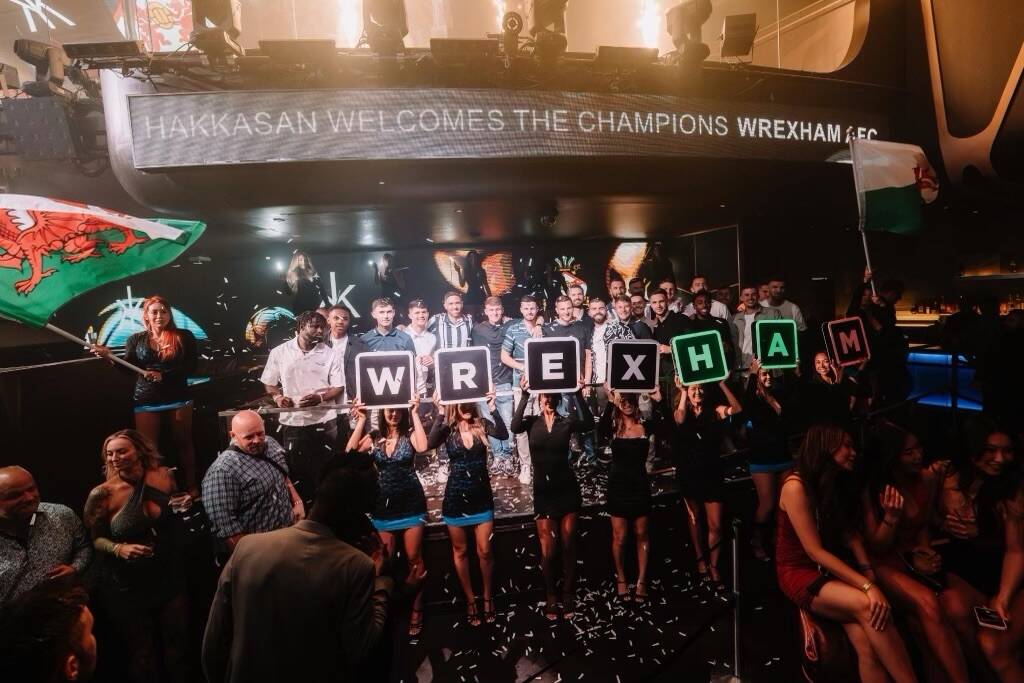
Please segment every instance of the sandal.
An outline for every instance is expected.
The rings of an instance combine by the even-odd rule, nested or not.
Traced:
[[[491,624],[496,622],[496,614],[493,603],[493,598],[489,598],[483,600],[483,618],[486,623]],[[488,609],[488,605],[490,605],[490,609]]]
[[[717,592],[725,592],[727,588],[726,584],[722,580],[717,565],[710,565],[710,584],[713,590]]]
[[[629,592],[628,582],[623,581],[616,581],[616,599],[621,602],[630,602],[632,598]],[[623,585],[625,589],[620,591],[618,587]]]
[[[643,604],[648,600],[648,595],[646,589],[646,582],[637,581],[633,599],[639,604]],[[644,588],[644,592],[642,595],[639,590],[642,585]]]
[[[574,607],[574,595],[570,593],[564,593],[562,602],[563,606],[562,615],[565,620],[572,620],[575,614]]]
[[[471,601],[467,603],[466,619],[468,624],[473,627],[479,627],[481,624],[476,602],[475,596]]]
[[[545,601],[544,616],[550,622],[555,622],[558,620],[559,614],[558,608],[556,603],[552,601]]]
[[[413,638],[419,636],[423,628],[423,610],[413,608],[411,615],[408,630],[408,635]]]
[[[696,557],[696,571],[699,577],[700,582],[704,583],[710,579],[707,563],[702,555]]]

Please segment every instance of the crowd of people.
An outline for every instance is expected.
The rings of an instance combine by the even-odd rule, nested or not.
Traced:
[[[543,616],[553,622],[574,619],[581,476],[593,469],[608,470],[604,507],[610,519],[615,589],[608,599],[641,605],[650,599],[651,458],[671,462],[693,544],[695,569],[710,592],[724,590],[720,561],[727,490],[723,454],[743,452],[758,497],[751,541],[756,558],[775,562],[780,590],[809,616],[840,623],[856,653],[861,680],[1020,681],[1024,612],[1024,495],[1017,428],[981,419],[966,430],[965,445],[926,459],[916,435],[893,422],[866,419],[873,408],[896,404],[907,396],[905,353],[892,310],[903,288],[891,281],[857,302],[876,351],[870,364],[840,369],[825,349],[794,370],[765,370],[755,356],[751,327],[756,320],[792,319],[803,334],[808,326],[781,279],[742,287],[736,304],[729,288],[709,290],[706,277],[695,276],[684,292],[669,275],[630,283],[611,273],[606,294],[574,287],[547,300],[522,295],[517,318],[509,318],[501,299],[482,290],[481,317],[469,315],[461,292],[446,292],[434,316],[423,299],[410,299],[401,312],[384,296],[372,302],[373,330],[351,334],[351,310],[339,305],[299,313],[294,338],[271,350],[260,380],[279,411],[280,439],[269,434],[262,415],[246,409],[231,418],[230,441],[199,481],[190,449],[181,449],[179,470],[166,467],[155,446],[159,425],[169,423],[174,444],[192,411],[184,378],[194,363],[194,339],[174,326],[166,300],[153,296],[142,305],[145,330],[134,337],[128,353],[145,372],[136,381],[136,427],[111,434],[100,449],[104,476],[85,502],[82,520],[67,507],[42,502],[31,473],[18,467],[0,469],[0,653],[24,675],[11,680],[86,680],[97,660],[90,605],[101,611],[122,642],[128,681],[197,681],[185,652],[189,594],[183,580],[183,513],[202,506],[221,572],[202,644],[203,674],[212,682],[298,679],[358,681],[391,612],[406,614],[411,638],[430,627],[423,612],[424,536],[428,504],[415,460],[425,456],[443,489],[442,515],[469,626],[481,627],[499,620],[493,597],[494,476],[531,488],[545,596]],[[355,356],[364,351],[409,351],[415,359],[415,396],[406,408],[366,409],[352,385]],[[490,348],[492,391],[481,402],[441,406],[434,395],[434,351],[471,345]],[[565,394],[532,393],[523,364],[528,338],[574,336],[584,351],[576,390]],[[658,388],[644,395],[615,392],[606,378],[608,344],[615,339],[655,339],[663,355]],[[687,386],[675,375],[669,344],[679,333],[718,330],[732,371],[722,382]],[[401,555],[406,569],[399,576],[390,559]],[[474,586],[470,552],[475,555],[480,585]],[[76,577],[90,588],[88,604]]]

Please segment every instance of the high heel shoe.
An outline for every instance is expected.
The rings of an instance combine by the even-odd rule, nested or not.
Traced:
[[[704,557],[702,555],[696,557],[696,571],[699,577],[700,583],[705,583],[709,581],[709,573],[707,563]]]
[[[625,603],[631,601],[631,596],[629,592],[629,587],[627,582],[623,581],[616,581],[616,599],[621,602]],[[624,587],[620,591],[620,587]]]
[[[563,619],[570,620],[575,616],[574,604],[574,595],[571,593],[564,593],[562,603],[563,607],[562,612]]]
[[[472,627],[480,627],[481,622],[476,602],[476,597],[475,597],[467,603],[466,612],[466,619],[468,624]]]
[[[423,627],[423,610],[413,608],[411,615],[408,630],[408,636],[415,638],[421,634]]]
[[[488,598],[483,600],[483,616],[484,622],[491,624],[496,622],[496,613],[494,609],[493,598]],[[490,609],[488,609],[488,605],[490,605]]]
[[[648,596],[646,582],[641,581],[637,581],[634,593],[634,601],[641,605],[647,602]],[[643,586],[643,594],[640,593],[640,587]]]

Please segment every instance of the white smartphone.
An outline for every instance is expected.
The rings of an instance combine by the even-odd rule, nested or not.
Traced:
[[[991,629],[1005,631],[1007,630],[1007,622],[996,612],[990,608],[979,606],[975,606],[974,611],[977,622],[980,626]]]

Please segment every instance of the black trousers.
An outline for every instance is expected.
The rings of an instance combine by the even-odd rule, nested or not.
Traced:
[[[325,422],[306,426],[282,426],[283,445],[287,452],[286,456],[292,482],[308,511],[314,498],[322,469],[337,452],[337,423],[333,419]]]

